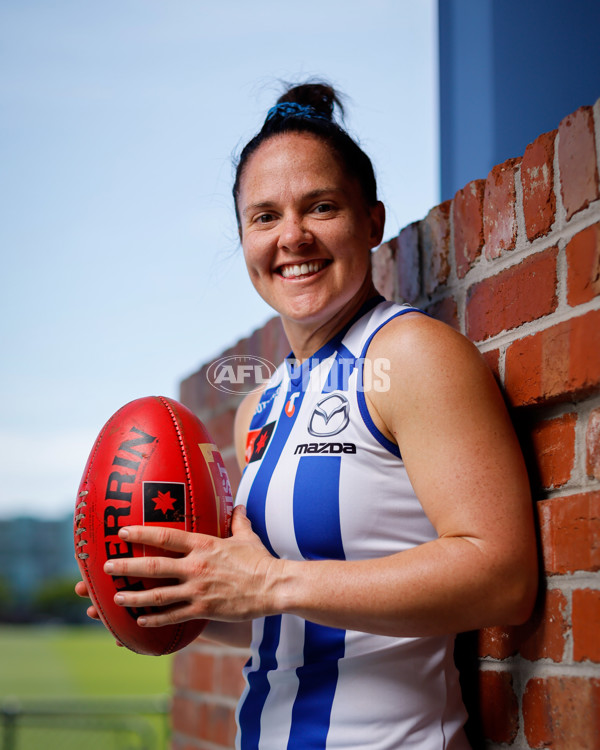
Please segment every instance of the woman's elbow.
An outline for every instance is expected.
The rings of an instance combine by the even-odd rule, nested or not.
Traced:
[[[504,615],[503,622],[498,624],[514,626],[523,624],[531,617],[536,601],[539,582],[539,576],[538,563],[535,554],[528,554],[516,561],[512,561],[511,570],[505,574],[503,587],[504,593]]]

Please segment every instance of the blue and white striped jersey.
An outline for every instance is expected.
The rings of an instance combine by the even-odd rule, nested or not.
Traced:
[[[396,445],[378,431],[368,412],[363,387],[385,388],[388,384],[385,362],[365,367],[365,354],[372,337],[390,319],[415,309],[377,299],[371,300],[356,319],[308,360],[296,367],[285,361],[277,370],[263,394],[250,424],[246,465],[235,504],[245,504],[254,529],[272,554],[289,559],[366,559],[393,554],[437,537],[414,493]],[[326,627],[286,614],[257,619],[253,624],[251,657],[244,671],[247,684],[238,706],[238,750],[351,750],[389,750],[403,748],[464,750],[469,747],[462,731],[465,713],[453,657],[453,637],[397,638]]]

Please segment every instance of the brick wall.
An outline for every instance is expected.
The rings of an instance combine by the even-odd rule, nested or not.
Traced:
[[[495,167],[485,179],[476,180],[374,251],[373,270],[376,285],[387,298],[412,302],[463,332],[479,346],[504,389],[528,462],[538,522],[542,584],[533,618],[521,627],[493,628],[460,637],[457,658],[463,670],[466,699],[473,714],[472,731],[476,746],[570,750],[600,750],[600,185],[599,181],[600,101],[593,107],[583,107],[565,118],[554,131],[540,135],[520,156]],[[247,655],[240,650],[219,648],[199,641],[177,655],[174,662],[174,750],[230,748],[234,734],[233,711],[241,686],[238,672]],[[182,383],[181,398],[204,420],[222,450],[235,484],[239,478],[231,445],[231,429],[236,402],[208,385],[205,367]],[[288,351],[279,321],[275,319],[226,353],[261,355],[276,362]]]

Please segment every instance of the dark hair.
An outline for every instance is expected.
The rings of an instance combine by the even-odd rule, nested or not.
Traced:
[[[237,205],[241,180],[247,161],[263,142],[276,135],[291,132],[310,133],[325,142],[340,159],[348,175],[356,178],[361,186],[365,200],[369,206],[373,206],[378,202],[376,180],[371,160],[358,145],[338,123],[334,121],[333,115],[336,105],[343,116],[344,109],[338,94],[333,87],[325,83],[306,83],[289,87],[286,92],[280,96],[275,107],[270,110],[261,130],[246,145],[240,155],[236,168],[233,196],[236,215],[239,225],[239,217]],[[286,108],[277,106],[285,103],[299,106]]]

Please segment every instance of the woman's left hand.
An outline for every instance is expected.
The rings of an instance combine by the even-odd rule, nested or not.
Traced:
[[[252,529],[243,507],[239,505],[234,511],[232,521],[232,536],[225,539],[163,527],[132,526],[123,528],[118,535],[131,543],[147,545],[177,553],[180,557],[152,556],[109,560],[103,568],[108,575],[139,578],[175,579],[179,582],[141,591],[123,591],[115,596],[116,603],[125,607],[161,607],[161,611],[140,616],[137,621],[140,626],[153,627],[168,625],[194,619],[205,619],[235,622],[246,620],[270,613],[268,602],[272,567],[281,562],[268,552]]]

